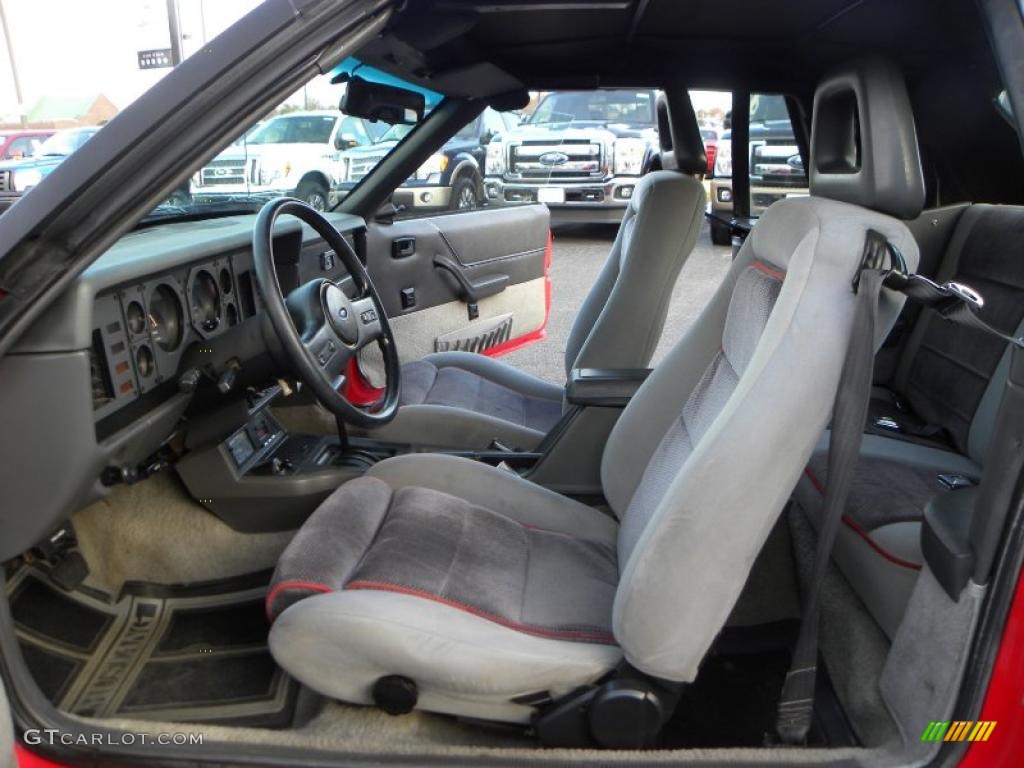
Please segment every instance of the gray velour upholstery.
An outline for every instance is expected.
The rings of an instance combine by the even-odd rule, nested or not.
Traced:
[[[596,510],[487,465],[446,455],[414,454],[379,463],[364,477],[346,484],[325,501],[284,552],[273,577],[267,605],[273,624],[270,640],[273,656],[295,677],[321,693],[356,703],[371,703],[371,684],[385,674],[403,674],[418,682],[421,709],[508,721],[527,721],[533,709],[513,700],[547,691],[557,695],[597,679],[622,658],[611,632],[611,609],[618,578],[615,549],[617,523]],[[321,557],[334,548],[335,559]]]
[[[974,493],[969,489],[949,490],[937,479],[940,474],[956,474],[977,482],[981,477],[998,404],[1008,376],[1009,345],[969,328],[947,322],[931,310],[924,310],[916,319],[894,382],[897,392],[890,392],[885,406],[874,406],[873,413],[895,416],[904,425],[928,425],[928,439],[876,429],[866,435],[842,527],[834,551],[834,558],[885,633],[894,638],[923,562],[920,539],[924,510],[929,500],[952,493]],[[980,290],[985,298],[983,318],[1000,328],[1024,333],[1024,285],[1017,245],[1024,230],[1024,207],[976,205],[967,209],[957,223],[935,277],[941,281],[956,279]],[[814,525],[818,525],[827,478],[827,432],[798,488],[797,496]]]
[[[315,689],[347,701],[368,702],[375,679],[400,673],[418,681],[421,709],[521,722],[528,720],[531,708],[514,700],[544,692],[557,694],[601,677],[622,657],[646,673],[672,680],[692,680],[705,653],[728,616],[757,555],[827,423],[852,319],[854,299],[850,286],[868,228],[884,232],[916,265],[917,249],[903,223],[846,204],[807,197],[773,205],[744,246],[719,291],[688,334],[644,384],[624,412],[606,445],[602,470],[604,490],[618,521],[503,470],[446,455],[412,454],[381,462],[367,474],[388,487],[357,488],[360,501],[346,495],[351,482],[325,503],[284,554],[273,587],[271,650],[283,668]],[[368,530],[383,521],[355,563],[345,554],[330,562],[321,581],[295,563],[317,561],[326,517],[357,532],[347,546],[363,547]],[[900,297],[886,295],[881,305],[879,343],[901,307]],[[294,601],[284,583],[309,580],[324,587],[296,586],[308,596]],[[388,587],[346,588],[366,566],[371,575],[359,580]],[[586,610],[551,610],[564,601],[586,602]],[[609,626],[615,643],[594,641]],[[553,536],[567,539],[545,555]],[[615,581],[612,603],[607,602],[610,577]],[[557,581],[574,582],[569,593]]]
[[[644,383],[624,410],[606,444],[601,465],[602,487],[615,519],[501,470],[453,457],[413,454],[380,462],[361,481],[377,490],[358,489],[367,508],[338,504],[348,485],[320,509],[342,526],[351,518],[359,548],[376,520],[384,520],[352,569],[346,548],[339,562],[326,563],[324,586],[280,611],[270,633],[270,649],[283,668],[315,689],[348,701],[368,702],[373,683],[383,675],[403,674],[418,683],[421,709],[525,723],[532,713],[521,697],[547,692],[555,696],[607,674],[622,657],[641,672],[670,681],[690,682],[734,606],[755,559],[808,462],[829,419],[856,307],[850,283],[859,265],[868,229],[880,232],[903,252],[911,270],[917,267],[918,249],[907,227],[895,218],[841,202],[811,197],[784,200],[769,208],[735,259],[726,278],[692,328]],[[275,577],[272,597],[307,547],[316,553],[321,519],[299,531]],[[877,344],[887,335],[903,303],[902,296],[885,291],[880,299]],[[366,568],[368,582],[391,588],[344,588]]]
[[[814,100],[810,168],[810,189],[812,194],[859,205],[906,220],[915,218],[922,210],[926,196],[912,110],[902,74],[895,66],[881,59],[871,58],[841,67],[825,78],[816,91]]]
[[[692,251],[701,228],[706,198],[702,184],[693,178],[669,171],[657,171],[643,176],[635,189],[609,254],[571,327],[564,358],[566,375],[574,368],[644,368],[649,363],[660,338],[673,289],[680,270]]]
[[[705,199],[702,183],[691,177],[668,171],[656,171],[641,178],[628,205],[614,243],[570,330],[565,355],[566,376],[572,368],[646,368],[660,339],[676,278],[693,248],[701,228]],[[533,377],[501,362],[470,352],[436,353],[402,367],[401,407],[395,420],[373,433],[378,439],[448,448],[486,448],[495,439],[513,448],[529,450],[537,446],[562,415],[564,387]]]
[[[786,200],[771,206],[746,241],[725,280],[692,329],[641,387],[613,429],[601,463],[605,495],[627,531],[641,529],[630,552],[624,554],[620,535],[620,584],[614,607],[613,630],[630,663],[651,674],[675,680],[691,680],[703,655],[728,616],[752,563],[799,478],[829,417],[853,315],[853,297],[848,284],[860,261],[867,229],[879,231],[903,251],[910,265],[917,264],[918,250],[908,229],[898,220],[850,205],[812,198]],[[701,436],[666,483],[664,495],[640,507],[634,500],[653,479],[648,474],[673,440],[671,415],[682,414],[721,357],[737,358],[746,345],[726,338],[737,326],[730,308],[735,289],[754,264],[785,275],[772,312],[758,337],[760,314],[752,310],[744,321],[742,340],[759,339],[724,403],[683,422],[701,424]],[[884,291],[880,302],[877,344],[881,343],[902,305],[902,298]],[[643,517],[641,524],[629,518],[635,514]]]
[[[864,436],[860,460],[844,517],[833,549],[833,559],[885,633],[894,638],[923,563],[920,541],[921,520],[926,503],[936,494],[968,492],[945,490],[938,481],[938,474],[950,473],[978,480],[982,468],[967,457],[932,447],[869,434]],[[827,478],[827,453],[829,436],[826,432],[796,490],[796,498],[814,526],[819,526]]]
[[[921,313],[912,331],[894,382],[894,389],[904,407],[919,421],[938,429],[937,437],[949,449],[970,455],[977,461],[982,461],[995,410],[992,403],[982,406],[990,392],[996,370],[1006,355],[1006,343],[971,328],[946,321],[929,309]],[[971,205],[960,217],[936,276],[939,281],[955,280],[980,290],[985,300],[979,316],[994,327],[1011,333],[1024,322],[1024,256],[1020,245],[1024,240],[1024,206]]]
[[[403,405],[429,404],[482,412],[494,417],[543,434],[560,418],[562,405],[561,390],[552,386],[550,394],[558,397],[546,397],[528,393],[508,385],[507,377],[500,375],[496,376],[497,381],[460,365],[455,361],[446,365],[428,358],[408,364],[403,369]]]
[[[268,613],[272,619],[301,598],[329,590],[378,590],[417,595],[454,605],[527,634],[570,641],[615,644],[611,632],[611,608],[618,577],[614,547],[604,536],[590,539],[554,531],[509,517],[445,492],[422,486],[403,486],[395,489],[379,478],[371,476],[357,479],[340,488],[317,512],[317,520],[287,548],[273,578],[274,587],[268,599]],[[324,551],[334,551],[335,560],[324,559]],[[342,542],[337,535],[341,530],[350,533]]]

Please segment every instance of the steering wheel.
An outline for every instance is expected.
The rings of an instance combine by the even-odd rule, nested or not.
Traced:
[[[303,202],[290,198],[277,198],[265,204],[258,215],[253,236],[253,253],[256,278],[272,326],[299,378],[310,388],[325,407],[346,422],[361,427],[370,428],[388,423],[397,413],[400,389],[400,366],[394,337],[378,294],[357,254],[341,234],[319,213]],[[351,299],[338,284],[322,277],[302,284],[284,297],[274,264],[273,233],[276,220],[282,214],[293,215],[313,228],[341,260],[356,287],[356,297]],[[384,357],[386,381],[384,397],[371,408],[362,408],[351,403],[343,394],[348,365],[359,351],[376,341]]]

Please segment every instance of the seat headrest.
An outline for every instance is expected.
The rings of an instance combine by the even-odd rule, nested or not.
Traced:
[[[662,168],[669,170],[676,170],[686,174],[704,174],[707,170],[707,161],[703,142],[692,105],[685,90],[675,89],[669,94],[659,94],[656,103],[656,110]]]
[[[843,66],[824,78],[815,92],[810,157],[810,194],[854,204],[906,220],[918,217],[924,205],[925,187],[913,115],[903,76],[896,66],[882,59],[871,58]]]

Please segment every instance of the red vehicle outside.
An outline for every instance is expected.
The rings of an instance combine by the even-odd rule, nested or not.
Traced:
[[[40,144],[56,132],[52,130],[22,130],[6,131],[0,130],[0,160],[15,160],[33,155]]]
[[[701,133],[707,159],[707,168],[706,175],[709,177],[713,176],[714,169],[717,152],[718,133],[712,129],[701,129]]]

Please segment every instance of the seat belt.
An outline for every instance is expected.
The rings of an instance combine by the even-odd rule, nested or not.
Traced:
[[[800,630],[778,705],[775,730],[785,744],[803,744],[812,724],[817,669],[821,592],[834,543],[845,508],[859,456],[872,388],[875,328],[879,297],[883,286],[902,293],[910,299],[932,308],[948,320],[980,330],[1024,349],[1024,337],[1014,338],[988,325],[977,314],[983,305],[983,298],[970,287],[957,283],[938,284],[922,276],[908,273],[902,254],[879,233],[869,230],[861,264],[853,281],[853,288],[857,296],[852,327],[835,400],[828,458],[828,472],[822,518],[809,588],[802,612]],[[891,268],[882,269],[886,260]]]

